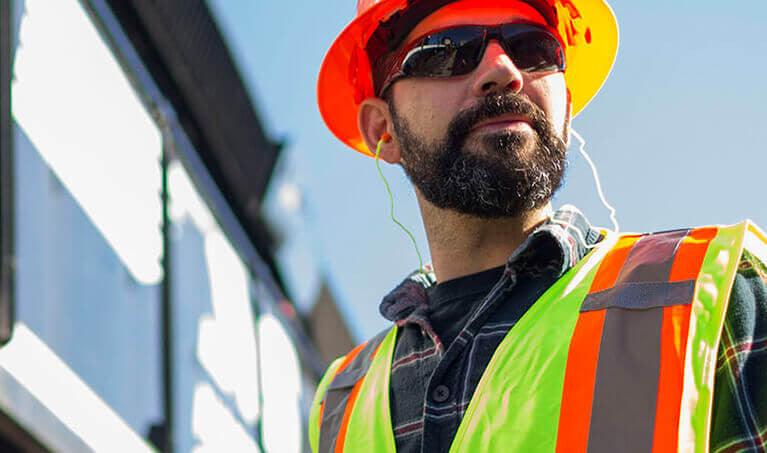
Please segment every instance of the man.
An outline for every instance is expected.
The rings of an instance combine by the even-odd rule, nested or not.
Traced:
[[[605,451],[763,451],[767,445],[767,285],[767,239],[751,224],[690,229],[644,235],[623,235],[595,228],[572,206],[552,212],[549,201],[562,182],[571,117],[585,107],[609,74],[617,47],[617,24],[604,0],[361,0],[357,17],[334,42],[320,71],[319,92],[320,111],[331,130],[353,149],[402,166],[415,187],[431,251],[434,272],[413,274],[385,297],[379,310],[395,325],[333,363],[318,387],[310,418],[310,439],[314,451]]]

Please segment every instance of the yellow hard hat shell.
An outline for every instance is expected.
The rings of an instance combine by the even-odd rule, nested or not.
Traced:
[[[318,84],[318,101],[320,113],[331,132],[344,143],[363,154],[372,155],[361,136],[357,124],[357,114],[359,106],[364,99],[375,96],[369,58],[365,48],[369,40],[381,23],[402,12],[422,0],[359,0],[356,17],[338,36],[327,53],[320,69]],[[600,89],[611,72],[618,49],[619,33],[616,18],[608,3],[603,0],[522,0],[531,3],[543,3],[551,10],[560,36],[564,42],[567,65],[564,76],[571,95],[573,117],[582,111]],[[498,8],[503,8],[504,1],[498,0]],[[442,5],[449,4],[451,0],[443,0]]]

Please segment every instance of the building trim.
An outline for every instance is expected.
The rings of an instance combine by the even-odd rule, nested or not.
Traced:
[[[14,39],[13,0],[0,0],[0,345],[6,344],[10,339],[15,318],[14,313],[14,281],[15,263],[14,240],[14,192],[13,126],[11,106],[11,88]]]
[[[302,361],[308,373],[318,381],[328,365],[320,357],[295,314],[286,314],[283,305],[289,300],[268,247],[264,241],[256,241],[252,230],[247,230],[242,219],[242,215],[238,215],[231,201],[220,188],[220,180],[215,177],[197,149],[198,145],[191,140],[178,115],[175,105],[170,102],[150,71],[145,64],[145,56],[138,53],[112,9],[110,0],[80,0],[104,39],[150,113],[169,141],[166,145],[169,151],[176,155],[197,187],[228,238],[254,278],[262,283],[270,298],[277,302],[272,311],[284,324],[294,339]]]
[[[149,0],[105,0],[120,23],[125,34],[141,57],[147,70],[174,110],[178,121],[219,189],[284,292],[287,292],[272,257],[274,239],[261,217],[261,204],[282,145],[268,138],[258,117],[250,96],[226,44],[204,0],[158,2]]]
[[[152,452],[152,448],[59,357],[29,328],[21,322],[15,326],[14,338],[0,352],[0,380],[3,390],[0,394],[0,410],[11,415],[38,443],[57,451],[110,451],[116,444],[132,452]]]

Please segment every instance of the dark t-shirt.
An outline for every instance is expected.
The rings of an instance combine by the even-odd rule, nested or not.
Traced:
[[[445,350],[449,347],[468,321],[477,304],[493,287],[502,275],[505,266],[500,266],[488,270],[446,281],[431,287],[427,291],[429,310],[429,319],[435,332],[444,344]]]

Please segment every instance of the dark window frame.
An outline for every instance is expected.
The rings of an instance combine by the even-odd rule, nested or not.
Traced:
[[[13,136],[14,132],[11,114],[11,90],[14,31],[13,0],[0,0],[0,345],[4,345],[10,340],[15,319],[14,300],[15,245],[14,240],[14,181]]]

